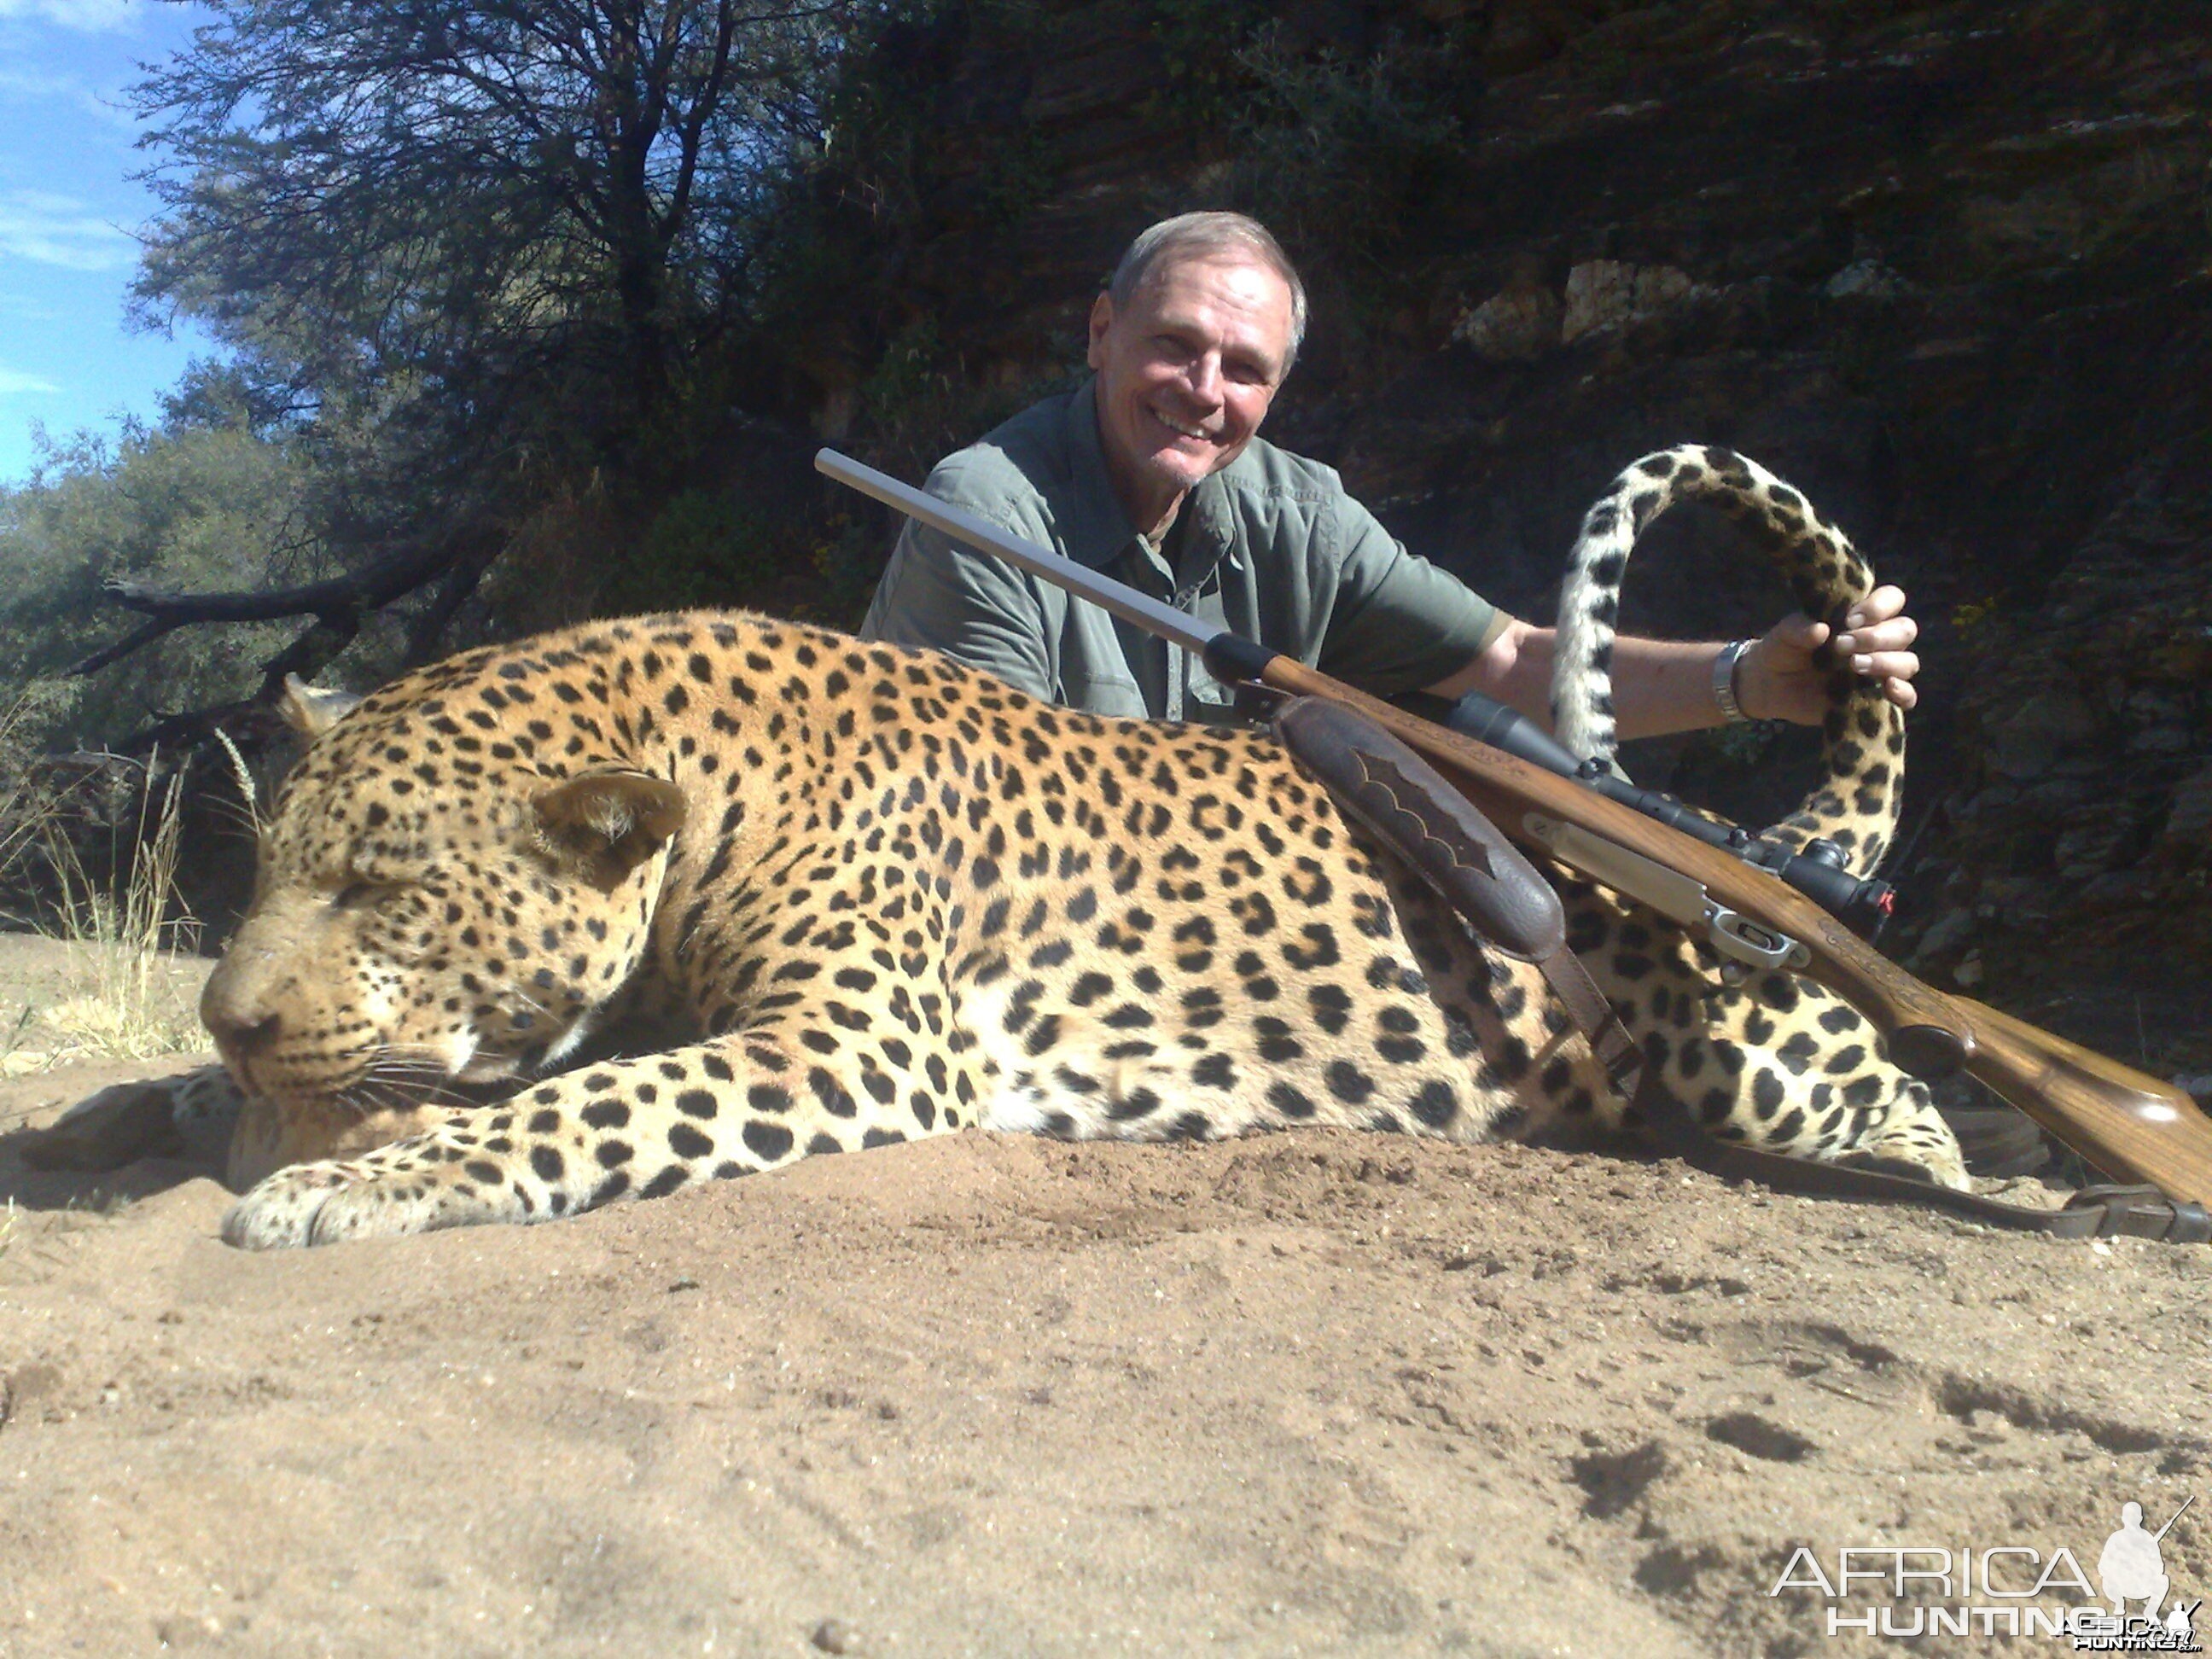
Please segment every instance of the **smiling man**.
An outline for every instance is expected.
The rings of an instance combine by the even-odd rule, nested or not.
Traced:
[[[1267,229],[1241,215],[1200,212],[1157,223],[1129,246],[1089,318],[1089,380],[1071,393],[1042,401],[939,465],[927,483],[929,492],[1189,612],[1383,696],[1421,689],[1451,696],[1478,688],[1547,723],[1553,632],[1504,616],[1449,574],[1404,550],[1326,467],[1279,449],[1255,435],[1304,340],[1307,301],[1296,271]],[[936,648],[1038,696],[1097,714],[1195,720],[1230,720],[1232,696],[1188,654],[1042,581],[909,521],[895,550],[861,631],[868,637]],[[1618,639],[1613,662],[1620,729],[1629,737],[1720,724],[1732,717],[1818,721],[1827,705],[1813,654],[1829,637],[1826,625],[1792,615],[1757,641],[1725,645]],[[1854,668],[1910,708],[1916,629],[1895,587],[1871,594],[1845,638]]]

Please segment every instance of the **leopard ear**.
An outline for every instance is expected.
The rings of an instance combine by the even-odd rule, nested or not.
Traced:
[[[586,877],[604,890],[614,886],[669,842],[684,823],[688,803],[681,789],[671,781],[632,769],[610,767],[594,769],[548,787],[532,800],[542,831],[551,846],[583,855]]]
[[[276,710],[287,726],[303,738],[313,741],[362,702],[362,697],[351,693],[313,686],[289,672],[275,701]]]

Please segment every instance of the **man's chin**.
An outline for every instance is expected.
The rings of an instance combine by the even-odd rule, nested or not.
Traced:
[[[1200,459],[1171,450],[1158,451],[1144,458],[1143,470],[1152,482],[1178,495],[1187,492],[1224,465],[1234,456],[1217,453]]]

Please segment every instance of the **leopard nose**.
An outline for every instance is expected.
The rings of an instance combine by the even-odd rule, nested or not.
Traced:
[[[204,988],[199,1006],[202,1022],[225,1055],[244,1058],[267,1048],[281,1033],[281,1018],[253,974],[246,970],[240,960],[229,956],[216,966]]]
[[[275,1012],[233,1010],[203,1002],[202,1019],[219,1048],[228,1054],[246,1057],[268,1049],[281,1032],[281,1017]]]

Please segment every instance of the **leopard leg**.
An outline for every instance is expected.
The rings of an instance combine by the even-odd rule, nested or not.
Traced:
[[[227,1242],[252,1249],[414,1232],[469,1224],[545,1221],[621,1200],[659,1197],[696,1180],[745,1176],[812,1155],[879,1146],[959,1127],[963,1115],[951,1101],[974,1098],[974,1084],[893,1042],[823,1052],[831,1026],[825,1021],[795,1020],[772,1032],[745,1031],[658,1054],[586,1066],[540,1084],[496,1107],[449,1110],[430,1128],[355,1158],[295,1164],[264,1179],[234,1204],[222,1226]],[[951,1099],[939,1103],[938,1079],[951,1084]]]
[[[1561,884],[1570,902],[1570,939],[1647,1053],[1656,1045],[1668,1089],[1695,1112],[1711,1133],[1763,1150],[1817,1161],[1905,1165],[1932,1182],[1956,1188],[1967,1185],[1963,1155],[1926,1089],[1882,1057],[1877,1030],[1865,1017],[1815,981],[1784,972],[1754,973],[1733,986],[1722,981],[1719,958],[1671,924],[1577,882]]]
[[[1950,1128],[1936,1111],[1928,1089],[1886,1060],[1872,1022],[1815,982],[1784,974],[1766,974],[1706,994],[1703,1029],[1668,1046],[1668,1081],[1716,1133],[1768,1150],[1816,1161],[1889,1165],[1901,1163],[1936,1184],[1962,1189],[1968,1185],[1962,1153]]]

